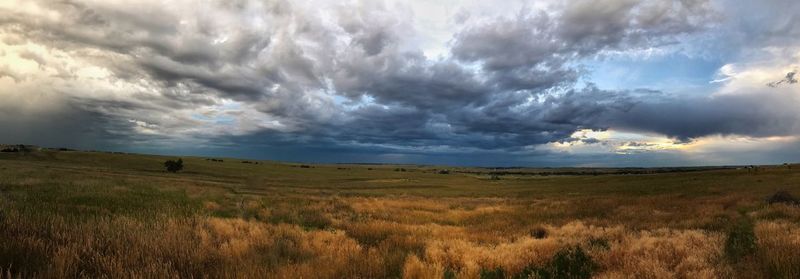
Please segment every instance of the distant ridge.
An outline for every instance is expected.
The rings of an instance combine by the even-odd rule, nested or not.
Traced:
[[[0,144],[0,152],[29,152],[40,151],[42,148],[38,146],[34,145],[16,144]]]

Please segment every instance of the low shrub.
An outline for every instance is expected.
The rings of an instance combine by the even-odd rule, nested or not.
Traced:
[[[748,220],[744,219],[743,220],[734,225],[729,231],[727,237],[725,245],[725,253],[727,258],[733,262],[738,262],[743,258],[751,255],[755,252],[757,247],[756,242],[756,237],[754,231],[754,224]]]
[[[537,239],[541,239],[546,238],[548,234],[547,230],[543,227],[536,227],[530,230],[530,236]]]
[[[443,279],[455,279],[457,278],[456,273],[453,269],[449,268],[445,268],[443,276]]]
[[[549,268],[553,278],[590,278],[592,273],[596,269],[596,265],[592,260],[590,256],[581,248],[578,246],[559,251],[554,257]]]
[[[549,264],[542,268],[531,266],[525,268],[518,274],[513,277],[515,279],[526,279],[530,278],[549,279],[586,279],[591,278],[593,272],[597,269],[597,265],[585,251],[579,245],[561,250],[555,254]]]
[[[768,204],[781,203],[795,205],[800,204],[800,201],[793,197],[789,192],[785,191],[781,190],[783,191],[779,191],[768,197],[767,197],[766,201]]]
[[[505,277],[505,273],[502,268],[497,267],[499,268],[491,269],[482,269],[480,272],[480,278],[483,279],[504,279]]]
[[[177,161],[171,160],[164,162],[164,166],[168,172],[176,173],[177,172],[183,169],[183,163],[182,159],[179,158]]]

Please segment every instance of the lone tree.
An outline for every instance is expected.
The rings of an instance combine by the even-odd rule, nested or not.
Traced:
[[[183,169],[183,163],[182,159],[179,158],[177,161],[169,160],[164,163],[166,170],[170,172],[175,173]]]

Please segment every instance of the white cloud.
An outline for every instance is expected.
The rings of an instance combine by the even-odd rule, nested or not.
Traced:
[[[739,136],[755,139],[753,145],[773,144],[765,139],[798,135],[798,86],[766,87],[800,65],[798,41],[780,32],[797,24],[779,18],[737,19],[744,10],[709,1],[649,1],[617,0],[591,1],[334,1],[84,1],[2,1],[0,10],[0,99],[0,116],[17,116],[16,122],[0,122],[26,134],[49,127],[41,119],[67,122],[87,137],[68,134],[61,139],[88,139],[176,144],[182,141],[213,144],[218,141],[256,141],[372,148],[376,147],[413,152],[519,152],[541,144],[545,150],[577,154],[603,154],[710,150]],[[712,81],[719,89],[696,94],[711,97],[688,100],[655,90],[594,88],[583,64],[588,59],[609,59],[619,55],[644,60],[673,54],[708,55],[714,52],[725,63]],[[621,78],[631,73],[621,66],[616,71]],[[739,41],[751,33],[754,43]],[[683,115],[654,115],[653,111]],[[678,142],[673,137],[695,141]],[[25,121],[38,124],[18,126]],[[6,134],[1,140],[16,139]]]

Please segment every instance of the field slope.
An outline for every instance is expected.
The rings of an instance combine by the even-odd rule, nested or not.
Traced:
[[[780,190],[800,195],[800,166],[770,166],[754,170],[734,168],[708,169],[530,169],[498,170],[399,165],[311,165],[221,158],[223,162],[183,157],[185,169],[178,173],[164,172],[163,161],[173,158],[147,155],[48,150],[28,153],[0,153],[0,277],[62,278],[67,277],[158,278],[560,278],[800,278],[800,209],[792,203],[769,203],[764,199]]]

